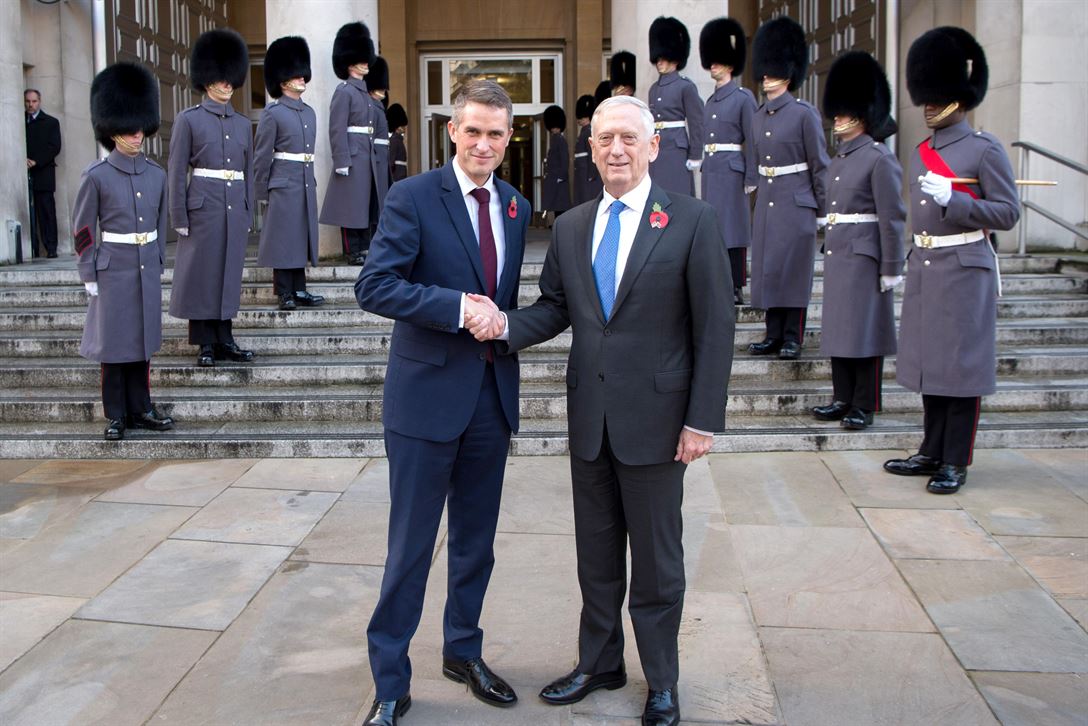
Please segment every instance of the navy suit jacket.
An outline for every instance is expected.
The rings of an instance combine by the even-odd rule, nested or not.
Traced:
[[[404,179],[390,188],[366,262],[354,286],[361,309],[395,320],[384,389],[383,422],[387,429],[406,436],[437,442],[451,441],[465,431],[475,407],[485,375],[487,344],[478,342],[458,321],[461,292],[485,293],[480,249],[451,161],[442,168]],[[502,205],[506,251],[494,300],[502,311],[517,307],[525,236],[531,214],[530,203],[508,183],[495,179]],[[519,372],[516,356],[492,356],[502,406],[511,431],[518,430]]]

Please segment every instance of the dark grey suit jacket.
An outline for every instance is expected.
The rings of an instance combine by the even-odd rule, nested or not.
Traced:
[[[570,453],[590,461],[598,456],[606,423],[612,450],[619,460],[630,465],[659,464],[673,460],[681,428],[686,425],[702,431],[722,431],[733,350],[735,319],[730,271],[715,211],[706,203],[653,185],[622,277],[610,320],[605,322],[596,289],[591,263],[593,226],[600,198],[579,206],[557,219],[539,284],[541,296],[528,308],[509,311],[509,349],[516,351],[553,337],[570,326],[574,335],[567,372]],[[662,228],[652,228],[649,220],[656,202],[669,219]]]

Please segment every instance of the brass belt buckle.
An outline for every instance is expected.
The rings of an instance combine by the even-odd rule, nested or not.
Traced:
[[[930,235],[921,235],[921,246],[926,249],[931,249],[933,246],[933,237]]]
[[[228,180],[229,181],[234,179],[235,174],[234,170],[225,170],[224,175],[224,179]]]
[[[303,154],[304,160],[303,158],[304,162],[309,163],[313,162],[313,154],[305,153]]]
[[[829,226],[836,224],[837,218],[837,213],[829,213],[828,216],[827,222]]]
[[[775,175],[775,167],[764,167],[766,168],[766,172],[765,176],[770,177],[774,177]]]
[[[135,236],[136,243],[141,246],[146,244],[148,241],[148,233],[136,233]]]

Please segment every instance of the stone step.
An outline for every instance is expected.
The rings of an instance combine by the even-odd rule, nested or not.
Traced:
[[[160,387],[152,389],[155,404],[165,413],[181,421],[285,422],[302,420],[321,421],[380,421],[382,406],[381,384],[372,384],[314,387],[282,387],[274,390],[258,387]],[[5,390],[0,396],[0,422],[85,422],[103,418],[98,387],[85,388]],[[1064,411],[1088,408],[1088,379],[1073,377],[1010,377],[999,379],[997,392],[983,399],[984,411]],[[739,381],[730,386],[728,412],[758,415],[806,416],[812,407],[828,403],[833,396],[830,381],[793,381],[787,389],[768,387],[764,381]],[[566,416],[566,390],[559,384],[529,382],[521,386],[520,411],[525,419],[558,419]],[[921,397],[889,381],[884,386],[882,408],[890,412],[921,411]]]
[[[198,367],[191,356],[155,356],[150,380],[155,387],[292,386],[365,385],[383,383],[386,371],[387,354],[380,353],[368,355],[260,356],[252,363],[221,361],[213,368]],[[0,362],[0,389],[94,387],[100,382],[99,365],[80,358],[38,358]],[[998,353],[996,367],[999,376],[1033,374],[1043,376],[1088,375],[1088,347],[1080,346],[1001,349]],[[830,361],[806,351],[801,360],[789,361],[738,354],[733,361],[731,380],[735,382],[750,380],[782,382],[809,380],[829,380],[831,375]],[[566,354],[529,350],[520,356],[521,380],[526,383],[550,383],[558,385],[565,381]],[[895,379],[895,356],[886,359],[885,378]]]
[[[107,442],[102,439],[103,421],[79,423],[0,423],[0,449],[4,458],[155,459],[302,457],[384,457],[381,425],[376,423],[340,423],[288,421],[268,423],[233,422],[181,423],[170,432],[129,431],[122,442]],[[862,432],[847,432],[834,423],[819,423],[810,419],[791,422],[779,417],[730,415],[726,432],[715,435],[713,449],[715,453],[773,451],[870,450],[874,449],[916,451],[921,439],[921,413],[878,414],[872,427]],[[1063,412],[1056,418],[1054,412],[984,412],[981,416],[976,439],[977,448],[1088,448],[1088,410]],[[522,430],[511,439],[511,455],[565,455],[568,449],[564,422],[560,420],[523,421]]]
[[[306,308],[290,312],[252,307],[243,307],[234,319],[236,328],[272,328],[368,326],[389,325],[388,319],[360,310],[356,307],[331,304],[316,308]],[[997,302],[998,317],[1009,319],[1035,317],[1088,317],[1088,295],[1068,295],[1022,296],[1009,295],[1001,298]],[[75,307],[7,309],[0,312],[0,331],[59,330],[82,329],[86,316],[86,307]],[[754,322],[763,320],[763,311],[744,306],[737,311],[738,322]],[[171,317],[164,311],[162,315],[163,329],[181,328],[187,325],[186,321]],[[822,312],[822,301],[814,300],[808,307],[808,321],[820,321]],[[897,300],[895,313],[898,317],[900,304]]]
[[[264,329],[235,327],[238,340],[246,347],[254,349],[261,356],[288,356],[369,355],[387,352],[392,324],[384,320],[380,324],[369,326]],[[998,346],[1088,345],[1088,320],[1075,318],[998,319],[996,331]],[[77,329],[0,332],[0,359],[49,357],[53,358],[78,357],[81,332],[81,326]],[[195,358],[196,348],[188,343],[184,328],[165,329],[161,355]],[[738,324],[735,340],[739,351],[763,338],[764,328],[760,321]],[[567,332],[532,348],[532,351],[568,353],[572,336]],[[818,321],[805,327],[805,357],[819,355],[820,328]]]

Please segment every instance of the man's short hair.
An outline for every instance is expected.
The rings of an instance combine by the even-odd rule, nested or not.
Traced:
[[[460,90],[454,100],[452,119],[453,126],[459,128],[464,109],[469,101],[493,108],[506,110],[508,117],[508,126],[512,127],[513,115],[513,106],[509,94],[495,81],[482,79],[468,81]]]
[[[33,93],[37,95],[39,102],[41,99],[41,94],[39,90],[34,88],[28,88],[24,90],[24,98],[28,93]]]
[[[622,105],[631,105],[639,109],[639,114],[644,126],[648,139],[653,137],[655,134],[653,114],[644,102],[633,96],[614,96],[605,100],[597,106],[591,120],[591,131],[597,117],[605,110]]]

